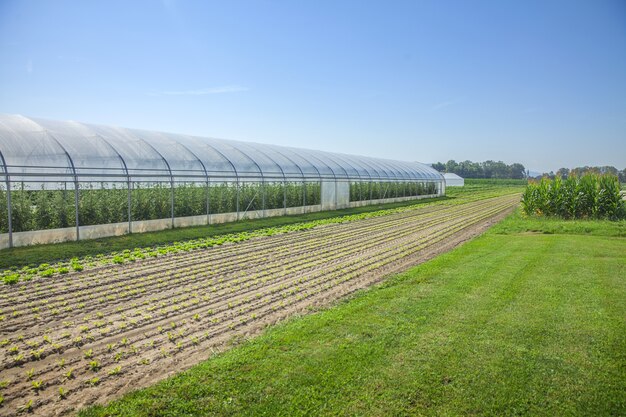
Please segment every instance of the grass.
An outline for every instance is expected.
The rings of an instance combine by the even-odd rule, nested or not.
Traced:
[[[275,416],[319,415],[624,415],[626,411],[626,279],[626,257],[623,224],[587,221],[585,225],[566,225],[560,220],[527,220],[516,214],[481,237],[427,263],[388,279],[384,285],[362,292],[332,308],[295,319],[266,331],[263,335],[150,388],[132,393],[105,407],[99,406],[80,411],[81,417],[108,416],[268,415]]]
[[[626,220],[617,221],[601,220],[594,221],[584,220],[559,220],[554,218],[540,217],[530,217],[523,215],[519,209],[505,221],[495,226],[492,230],[494,233],[503,234],[535,233],[540,234],[558,234],[626,237]]]

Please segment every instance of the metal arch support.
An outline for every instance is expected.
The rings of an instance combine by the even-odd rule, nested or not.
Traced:
[[[408,171],[400,165],[395,164],[391,164],[391,166],[398,170],[398,171],[402,173],[403,172],[407,175],[404,179],[403,184],[406,191],[406,183],[411,180],[411,177],[409,171]]]
[[[127,131],[128,134],[137,139],[145,144],[151,149],[162,159],[166,166],[168,170],[170,179],[171,195],[171,225],[174,229],[174,180],[172,171],[169,163],[158,150],[147,141],[130,131]]]
[[[279,151],[275,149],[272,150],[284,158],[288,160],[296,166],[300,172],[302,177],[303,189],[303,212],[305,211],[306,203],[306,182],[304,173],[300,166],[294,161]],[[318,177],[319,175],[319,171],[315,168],[318,173]]]
[[[362,181],[360,172],[355,167],[355,166],[343,157],[342,156],[337,154],[333,154],[333,157],[337,158],[337,159],[351,167],[357,174],[359,178],[359,183],[363,182]],[[359,187],[359,199],[361,196],[361,187]],[[352,181],[351,182],[350,180],[349,185],[351,185]]]
[[[209,148],[222,157],[232,168],[235,175],[237,187],[237,200],[238,198],[239,176],[237,169],[230,159],[226,157],[223,153],[213,146],[206,142],[199,140],[201,146],[205,146]],[[207,206],[208,216],[208,221],[211,225],[210,204],[210,184],[208,174],[207,175],[207,182],[209,187],[209,191],[207,195],[208,202]],[[237,202],[237,208],[238,206],[238,200]]]
[[[329,168],[333,176],[334,181],[335,185],[335,205],[336,203],[336,188],[337,176],[333,168],[328,164],[327,164],[322,160],[315,155],[310,152],[314,151],[307,151],[307,156],[316,160]],[[320,177],[320,193],[321,191],[322,183],[321,176]],[[322,193],[322,199],[320,200],[323,200],[323,195]],[[320,201],[321,204],[324,201]],[[318,172],[319,174],[319,169]]]
[[[205,174],[205,179],[207,190],[206,206],[207,216],[207,223],[209,223],[209,199],[208,195],[209,179],[208,173],[205,165],[195,153],[182,143],[177,141],[176,143],[183,147],[186,150],[199,162],[202,167]]]
[[[369,178],[369,185],[370,183],[369,192],[370,190],[369,195],[368,201],[369,200],[371,205],[371,200],[372,192],[371,187],[372,179],[373,179],[369,169],[373,169],[379,177],[379,174],[377,170],[364,159],[362,160],[357,159],[356,162],[363,165],[366,169],[365,170]],[[361,200],[362,198],[362,193],[361,195]]]
[[[252,162],[257,168],[261,177],[262,185],[265,181],[264,177],[263,172],[257,162],[247,154],[238,148],[228,144],[224,144],[232,149],[241,154]],[[237,216],[237,220],[240,220],[239,213],[240,212],[239,208],[240,202],[239,179],[237,179],[237,187],[236,202]]]
[[[75,213],[76,241],[80,240],[80,235],[79,212],[79,186],[78,177],[73,160],[65,148],[56,137],[47,130],[42,127],[42,131],[51,137],[63,151],[67,158],[69,163],[70,163],[73,174],[75,187]]]
[[[377,174],[378,175],[377,182],[379,184],[382,182],[387,181],[391,179],[389,173],[385,167],[385,166],[381,164],[379,159],[369,158],[367,163],[372,167],[373,167]],[[373,194],[371,189],[370,192],[370,201],[373,201]]]
[[[286,177],[284,171],[280,165],[273,159],[266,154],[266,153],[251,145],[246,145],[251,147],[254,151],[258,152],[263,155],[275,164],[279,169],[283,178],[283,207],[286,215]],[[262,183],[263,201],[263,217],[265,217],[265,178],[261,169],[257,162],[251,157],[242,150],[239,149],[237,150],[246,156],[255,163],[261,174]]]
[[[369,182],[370,186],[368,187],[369,189],[369,196],[368,200],[371,202],[368,204],[371,204],[372,198],[372,186],[371,186],[373,178],[372,177],[370,171],[366,169],[369,178]],[[362,160],[358,160],[358,162],[375,171],[377,176],[380,177],[380,175],[373,165],[371,165],[364,159]]]
[[[367,159],[363,158],[365,159],[359,160],[358,161],[358,162],[373,170],[376,174],[377,176],[377,180],[381,178],[379,173],[375,166],[367,162]],[[372,197],[372,190],[373,178],[369,170],[366,170],[367,173],[369,177],[369,200],[371,205]]]
[[[379,163],[387,169],[384,169],[393,175],[393,178],[390,177],[389,179],[394,181],[387,181],[387,188],[385,191],[385,198],[389,198],[389,196],[387,196],[387,192],[389,189],[389,185],[388,185],[390,182],[397,183],[399,178],[393,166],[388,166],[386,161],[383,160]]]
[[[0,161],[4,168],[5,177],[5,181],[7,189],[7,205],[8,227],[8,232],[9,248],[13,248],[13,241],[12,218],[12,213],[11,190],[11,184],[10,177],[7,166],[6,161],[1,151],[0,152]]]
[[[132,229],[131,194],[131,180],[127,165],[124,159],[118,151],[101,135],[94,132],[95,137],[97,137],[101,140],[117,155],[121,162],[123,166],[126,173],[127,185],[127,200],[128,208],[127,206],[128,228],[128,234],[132,233]],[[82,125],[86,128],[89,127]]]
[[[296,155],[304,160],[316,171],[318,175],[317,177],[320,183],[321,188],[322,176],[318,168],[304,157],[304,156],[298,154],[294,152]],[[305,195],[303,199],[306,206],[306,180],[305,182],[304,189],[304,193]],[[319,161],[323,163],[322,164],[327,166],[333,173],[333,177],[335,177],[334,172],[331,167],[321,161]],[[273,146],[273,149],[278,153],[282,155],[283,155],[281,151],[276,150],[276,146]],[[290,148],[284,148],[290,152],[294,151]],[[291,158],[287,158],[290,160],[295,163]],[[296,166],[297,166],[301,169],[299,165],[297,163]],[[304,177],[304,173],[303,173],[303,177]],[[313,157],[316,159],[318,158]]]
[[[309,151],[309,154],[314,154],[310,156],[312,156],[316,159],[321,162],[328,167],[333,174],[333,177],[335,181],[335,208],[337,205],[337,182],[339,179],[337,178],[337,174],[334,169],[320,158],[316,155],[320,152],[316,151]],[[340,168],[341,168],[345,175],[349,178],[348,172],[339,164],[334,160],[330,157],[331,153],[325,153],[325,156]]]

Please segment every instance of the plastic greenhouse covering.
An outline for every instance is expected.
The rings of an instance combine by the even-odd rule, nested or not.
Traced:
[[[279,208],[320,204],[320,184],[325,181],[350,182],[350,200],[362,200],[392,195],[382,191],[394,188],[382,183],[402,183],[393,196],[401,196],[431,193],[433,184],[441,184],[444,178],[431,167],[415,162],[406,162],[271,145],[87,124],[70,121],[53,121],[14,115],[0,115],[0,198],[8,201],[0,207],[0,233],[76,226],[205,214],[212,213]],[[100,190],[109,190],[109,199],[99,208],[93,208]],[[27,191],[48,192],[52,194],[26,195]],[[150,190],[150,195],[137,195],[140,190]],[[6,211],[12,208],[14,212],[10,217]]]

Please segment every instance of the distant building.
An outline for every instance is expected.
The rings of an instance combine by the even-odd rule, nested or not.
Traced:
[[[455,186],[464,186],[464,178],[461,177],[456,174],[452,173],[445,173],[443,174],[445,181],[446,187]]]

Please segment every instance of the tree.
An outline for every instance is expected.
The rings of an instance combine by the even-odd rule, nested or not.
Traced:
[[[437,163],[433,163],[432,166],[433,168],[440,172],[444,172],[446,168],[446,165],[440,162],[435,162]]]
[[[510,167],[509,171],[510,171],[509,177],[513,179],[522,179],[526,177],[526,171],[525,166],[519,163],[513,163]]]
[[[556,175],[562,177],[563,179],[567,179],[567,178],[570,174],[570,170],[567,168],[559,168],[561,169],[557,170]]]
[[[458,164],[453,160],[449,160],[446,164],[446,172],[451,173],[456,173],[456,172],[458,168]]]
[[[437,162],[431,165],[440,172],[454,173],[465,178],[507,178],[522,179],[527,177],[527,173],[525,168],[521,163],[516,163],[509,165],[501,161],[494,161],[490,160],[483,162],[474,162],[467,160],[458,163],[454,160],[450,160],[445,163]]]

